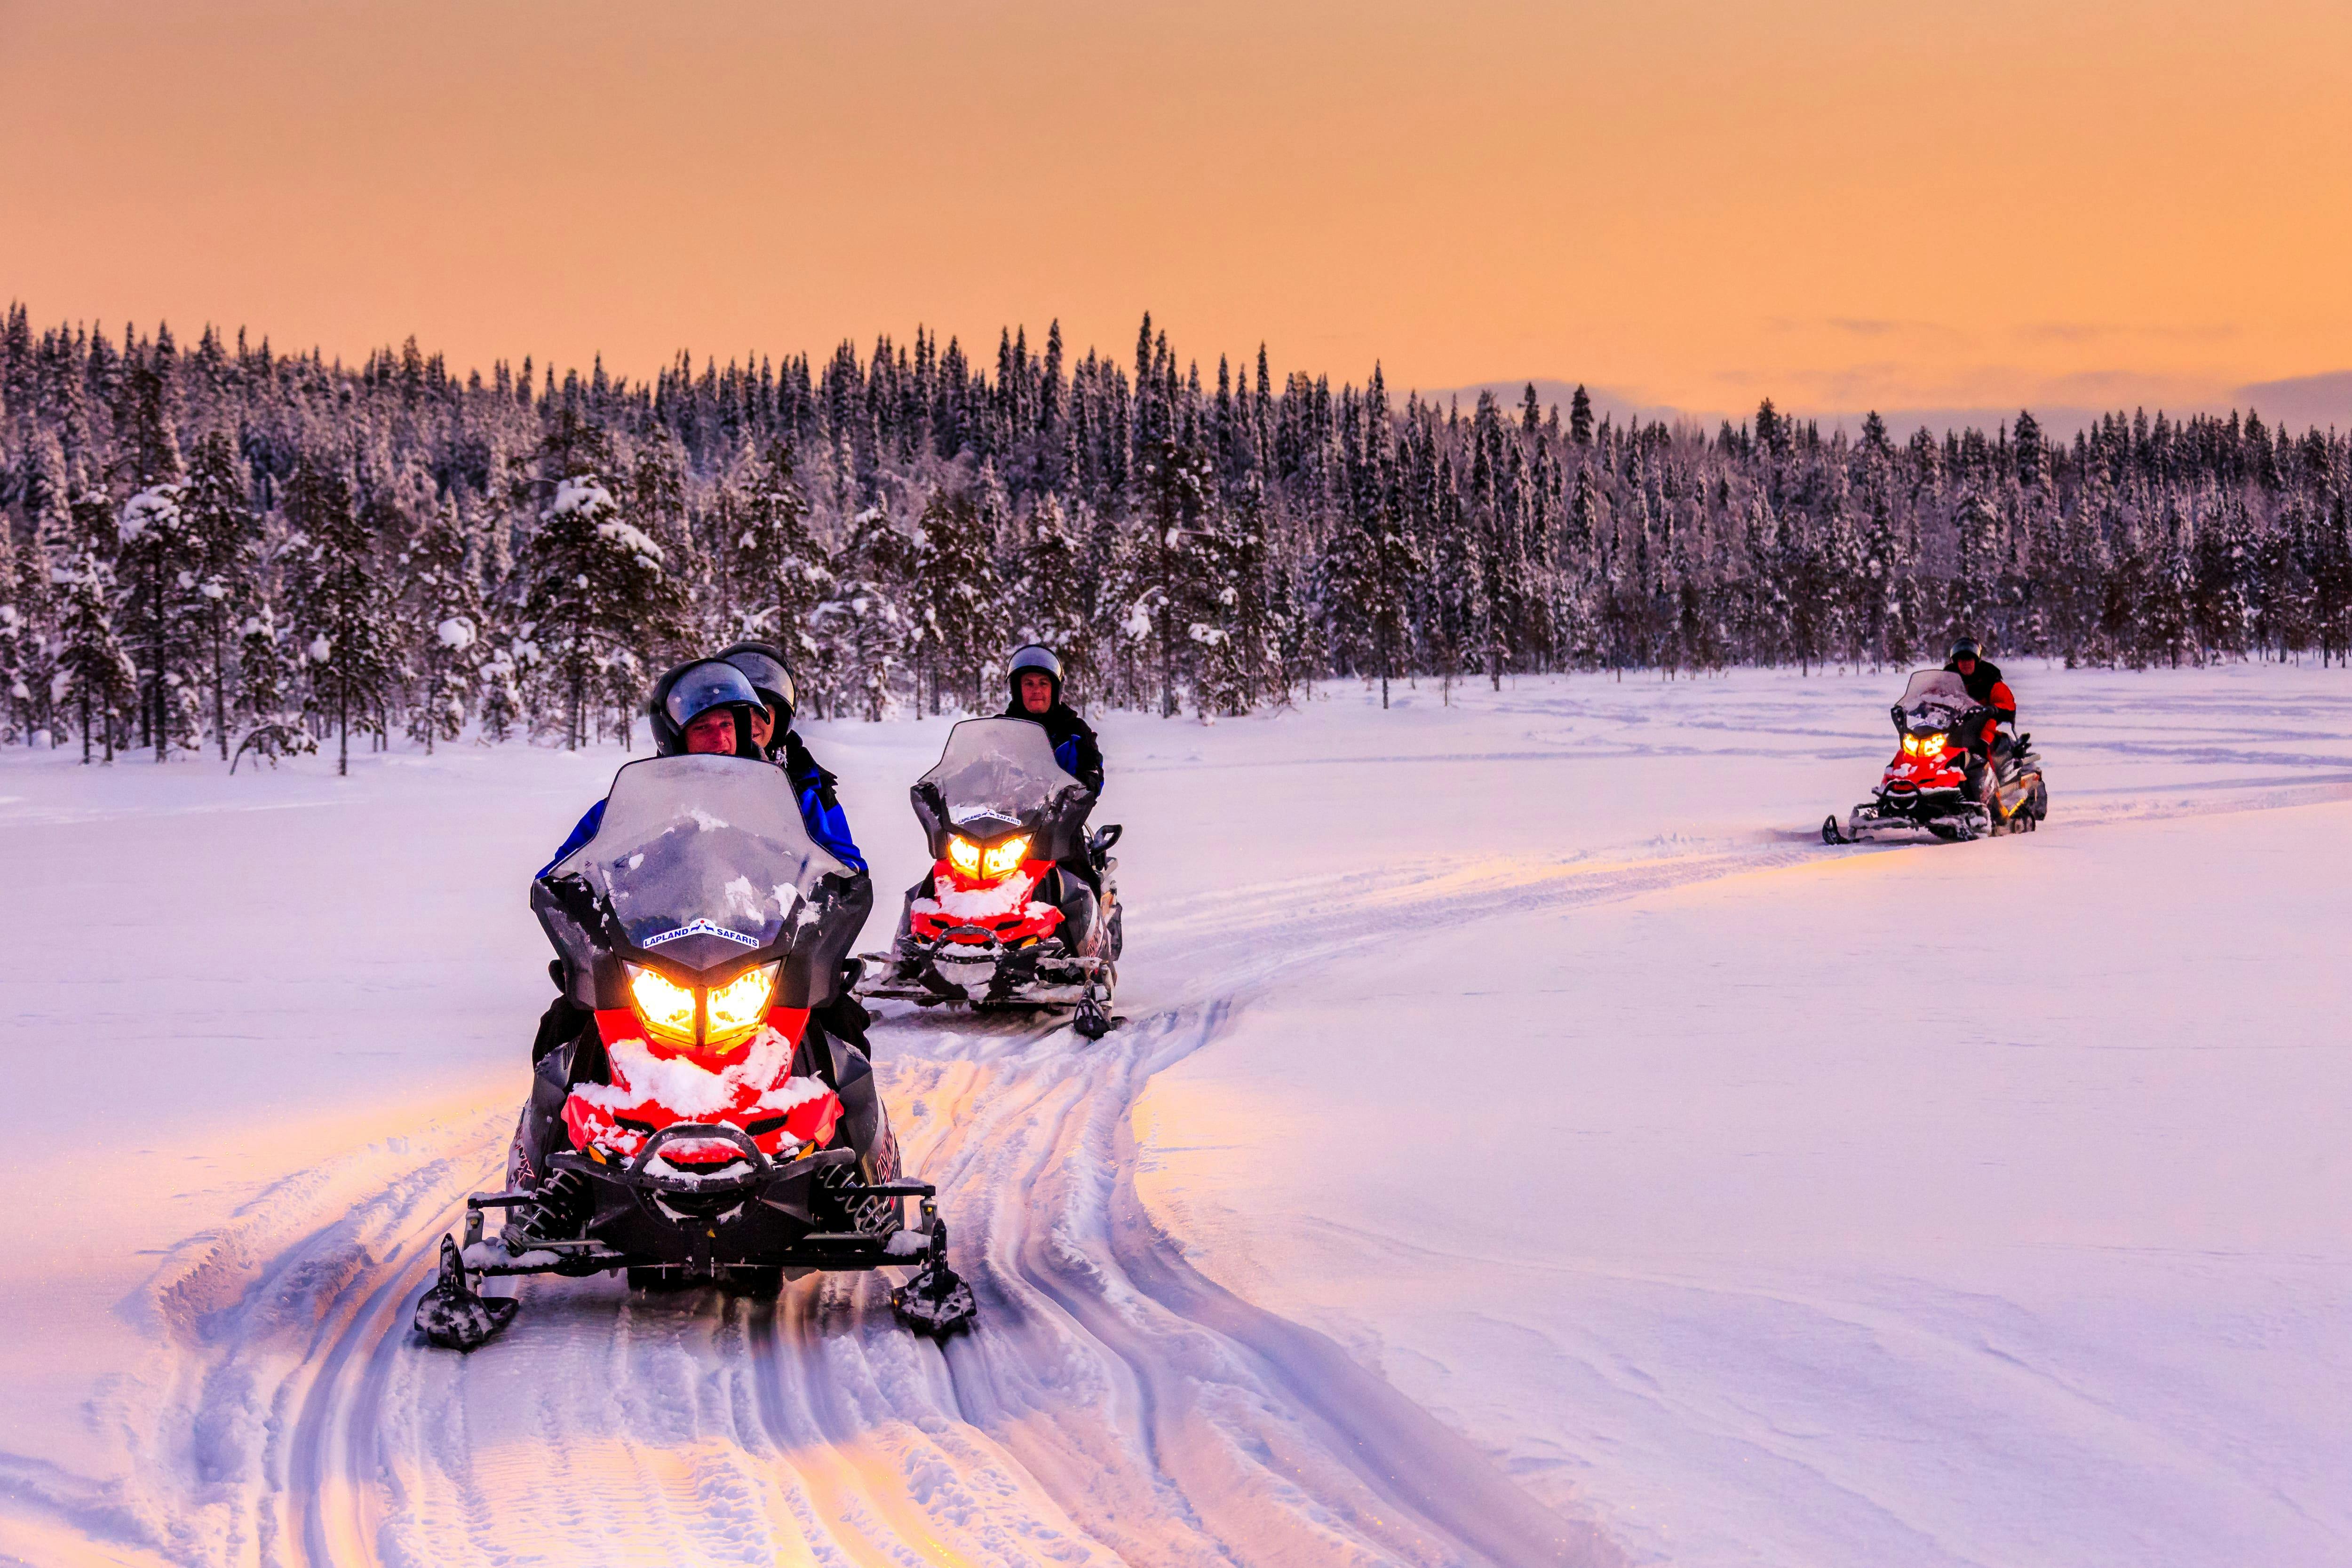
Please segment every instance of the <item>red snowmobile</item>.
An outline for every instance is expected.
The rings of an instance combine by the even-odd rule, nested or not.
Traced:
[[[1939,668],[1914,673],[1900,701],[1890,710],[1899,742],[1872,800],[1856,806],[1842,828],[1834,814],[1823,819],[1822,837],[1830,845],[1898,839],[1959,842],[1996,833],[2033,831],[2047,813],[2047,792],[2040,758],[2030,749],[2031,736],[2020,736],[2011,747],[1989,759],[1961,739],[1982,732],[1992,713],[1970,696],[1960,675]]]
[[[1094,796],[1056,761],[1046,730],[1023,718],[992,717],[962,721],[952,728],[940,762],[911,789],[912,801],[935,862],[931,873],[910,890],[892,951],[866,956],[868,997],[909,998],[926,1006],[961,1001],[978,1007],[1071,1008],[1077,1032],[1097,1039],[1114,1024],[1110,1008],[1124,938],[1110,849],[1121,833],[1115,824],[1087,834],[1084,822]]]
[[[518,1303],[476,1291],[483,1277],[625,1270],[633,1287],[712,1283],[763,1294],[810,1270],[918,1270],[891,1298],[900,1318],[921,1332],[947,1333],[974,1315],[972,1294],[950,1267],[931,1185],[906,1179],[869,1062],[859,1047],[812,1022],[846,975],[843,957],[871,907],[870,883],[809,840],[789,782],[778,768],[735,757],[684,755],[629,764],[616,776],[596,835],[532,885],[531,904],[557,951],[567,993],[594,1015],[593,1027],[541,1061],[510,1160],[509,1190],[468,1198],[463,1243],[444,1238],[439,1279],[419,1301],[415,1323],[433,1343],[469,1350],[507,1325]],[[484,1214],[508,1211],[501,1234],[485,1238]],[[920,1228],[906,1225],[909,1203],[919,1207]]]

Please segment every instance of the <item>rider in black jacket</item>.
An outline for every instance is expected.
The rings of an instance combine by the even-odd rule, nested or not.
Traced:
[[[1062,700],[1062,667],[1052,650],[1032,643],[1015,651],[1008,665],[1009,703],[1003,716],[1025,718],[1045,727],[1052,740],[1057,762],[1098,799],[1104,788],[1104,764],[1096,732]]]

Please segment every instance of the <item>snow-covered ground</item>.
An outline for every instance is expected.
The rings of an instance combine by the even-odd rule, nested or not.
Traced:
[[[13,1091],[0,1322],[0,1561],[78,1562],[1616,1563],[1843,1564],[2337,1563],[2352,1559],[2352,1182],[2340,947],[2352,931],[2352,675],[2305,669],[2074,673],[2011,670],[2052,775],[2052,823],[2037,837],[1953,848],[1825,850],[1815,831],[1875,778],[1897,675],[1529,681],[1373,702],[1347,685],[1300,710],[1211,727],[1113,715],[1105,725],[1129,921],[1119,1030],[1099,1045],[1010,1022],[892,1013],[877,1038],[900,1134],[943,1197],[985,1319],[943,1353],[897,1330],[870,1281],[804,1285],[768,1306],[698,1295],[634,1300],[607,1281],[532,1282],[515,1329],[467,1359],[413,1343],[406,1312],[465,1191],[493,1180],[547,980],[521,885],[620,758],[461,747],[227,779],[215,766],[0,755],[0,1056]],[[811,727],[877,869],[877,940],[921,854],[903,790],[937,753],[942,723]]]

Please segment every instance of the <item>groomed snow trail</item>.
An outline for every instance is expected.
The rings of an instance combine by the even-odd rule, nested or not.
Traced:
[[[79,1416],[0,1445],[0,1563],[583,1563],[1513,1564],[1646,1562],[1683,1490],[1724,1539],[1769,1542],[1771,1527],[1687,1486],[1714,1408],[1745,1385],[1699,1355],[1687,1412],[1638,1426],[1645,1406],[1547,1373],[1531,1414],[1470,1401],[1415,1362],[1423,1342],[1363,1338],[1344,1313],[1225,1271],[1234,1227],[1195,1234],[1184,1200],[1273,1209],[1272,1168],[1184,1188],[1181,1173],[1257,1125],[1212,1096],[1221,1082],[1355,1106],[1331,1071],[1381,1071],[1381,1129],[1354,1160],[1483,1189],[1477,1131],[1433,1150],[1414,1103],[1540,1014],[1649,1018],[1593,1005],[1611,971],[1560,968],[1563,933],[1633,932],[1679,898],[1769,911],[1822,879],[1748,874],[1914,850],[1825,851],[1814,829],[1865,789],[1883,750],[1883,683],[1741,678],[1638,689],[1581,679],[1475,697],[1478,711],[1312,712],[1213,731],[1136,720],[1117,736],[1130,870],[1126,1027],[1097,1043],[1019,1019],[895,1010],[877,1024],[877,1061],[910,1168],[934,1182],[983,1314],[977,1333],[935,1347],[894,1323],[880,1280],[804,1280],[767,1303],[705,1291],[634,1296],[614,1280],[528,1281],[517,1324],[471,1357],[422,1346],[408,1316],[465,1195],[498,1180],[543,948],[516,909],[512,868],[569,823],[616,758],[457,748],[432,763],[394,758],[365,781],[29,768],[0,779],[0,828],[45,900],[12,913],[27,1000],[12,1015],[26,1101],[64,1109],[15,1174],[47,1182],[118,1124],[67,1043],[110,1038],[130,1098],[125,1166],[144,1185],[27,1214],[0,1389]],[[2105,825],[2340,798],[2352,775],[2333,685],[2247,671],[2184,685],[2102,674],[2074,680],[2052,755],[2055,830],[2110,838]],[[821,739],[876,854],[880,904],[909,879],[903,786],[938,751],[938,725],[837,727]],[[1253,1263],[1320,1255],[1330,1281],[1501,1321],[1450,1254],[1383,1240],[1334,1266],[1312,1210]],[[1313,1080],[1267,1071],[1303,997],[1354,990]],[[1835,1539],[1917,1460],[1873,1448],[1818,1526]],[[1531,1258],[1584,1309],[1608,1298],[1608,1263]],[[1812,1346],[1766,1341],[1801,1395],[1846,1385]],[[1980,879],[2004,852],[2066,852],[2059,835],[1931,862]],[[142,946],[142,983],[75,931],[106,928]],[[1612,1134],[1647,1125],[1638,1097],[1575,1111]],[[1672,953],[1638,989],[1679,1019]],[[73,1303],[89,1322],[38,1317],[27,1280]],[[2161,727],[2137,715],[2142,687],[2173,699]],[[1625,1376],[1659,1370],[1637,1341]]]
[[[655,1552],[698,1563],[1611,1563],[1621,1557],[1591,1524],[1538,1505],[1474,1449],[1325,1340],[1249,1306],[1194,1273],[1145,1220],[1134,1195],[1129,1113],[1150,1074],[1218,1038],[1237,1008],[1288,968],[1380,939],[1403,909],[1432,922],[1611,899],[1802,858],[1803,848],[1770,845],[1742,853],[1606,862],[1465,862],[1375,881],[1349,878],[1255,888],[1141,925],[1171,974],[1201,976],[1193,990],[1095,1043],[1013,1017],[893,1011],[875,1034],[909,1166],[940,1185],[956,1253],[982,1304],[982,1329],[937,1349],[897,1326],[877,1281],[803,1280],[770,1303],[703,1291],[635,1296],[607,1278],[524,1283],[525,1312],[503,1339],[467,1357],[421,1346],[407,1320],[465,1193],[493,1181],[509,1122],[497,1110],[278,1185],[248,1204],[232,1228],[186,1242],[154,1282],[152,1308],[183,1350],[164,1409],[148,1427],[135,1509],[154,1548],[190,1562],[274,1563],[616,1561]],[[203,1485],[171,1486],[186,1458]]]

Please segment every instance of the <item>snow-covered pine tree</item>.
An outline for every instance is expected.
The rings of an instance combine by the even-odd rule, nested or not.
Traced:
[[[188,602],[194,634],[211,691],[211,719],[221,759],[229,760],[231,643],[242,618],[261,597],[257,575],[260,521],[248,504],[247,484],[234,447],[226,433],[214,430],[200,440],[192,456],[179,507],[194,548],[194,580]]]
[[[247,750],[273,766],[283,757],[315,753],[316,737],[299,717],[298,696],[301,654],[281,626],[274,605],[267,596],[257,594],[247,605],[239,627],[238,657],[239,705],[248,728],[232,755],[232,774]]]
[[[913,657],[931,676],[931,712],[940,712],[941,687],[951,678],[961,698],[981,711],[981,671],[1002,654],[1003,592],[993,560],[992,536],[971,493],[940,490],[933,492],[918,521],[909,607],[913,622]]]
[[[381,735],[383,710],[401,675],[394,603],[376,559],[376,542],[341,466],[307,453],[299,463],[285,493],[285,516],[300,541],[291,542],[293,632],[305,662],[308,693],[307,711],[337,727],[339,776],[348,774],[349,736],[355,723],[364,734]]]
[[[138,694],[137,674],[112,621],[116,593],[111,568],[87,541],[60,582],[57,675],[51,701],[69,706],[78,716],[84,764],[91,762],[93,728],[102,737],[104,761],[113,761],[119,719]]]
[[[1352,433],[1347,438],[1353,527],[1363,536],[1358,549],[1362,566],[1363,622],[1380,682],[1382,709],[1390,706],[1391,677],[1401,674],[1412,635],[1409,619],[1413,581],[1422,569],[1421,549],[1391,485],[1384,450],[1390,423],[1379,369],[1376,365],[1365,411],[1366,434],[1360,444]]]
[[[184,486],[174,480],[152,484],[132,495],[123,505],[117,521],[121,549],[116,570],[128,580],[123,619],[136,630],[134,645],[142,683],[141,722],[158,762],[164,761],[170,744],[194,745],[196,679],[202,658],[201,618],[196,602],[204,553],[201,542],[183,507]]]
[[[1238,712],[1248,712],[1264,694],[1278,691],[1286,695],[1283,651],[1290,630],[1286,607],[1276,601],[1270,580],[1265,501],[1258,476],[1254,470],[1244,476],[1232,505],[1221,520],[1230,543],[1225,581],[1231,591],[1226,619],[1231,633],[1231,679],[1238,692]]]
[[[825,599],[832,586],[831,570],[809,525],[811,506],[797,479],[795,452],[788,443],[773,443],[754,469],[730,522],[731,578],[740,599],[735,607],[739,635],[769,634],[790,660],[800,663],[814,652],[807,623],[812,611]]]
[[[1049,493],[1040,501],[1024,527],[1006,597],[1013,619],[1010,643],[1038,643],[1055,649],[1065,667],[1066,690],[1085,690],[1099,700],[1097,663],[1081,537],[1074,528],[1058,496]]]
[[[656,542],[624,517],[609,487],[593,472],[558,479],[518,571],[524,580],[523,612],[566,701],[566,747],[575,748],[588,741],[589,695],[604,695],[603,675],[617,657],[641,648],[664,653],[677,643],[685,601]]]
[[[21,604],[22,590],[18,552],[6,517],[0,514],[0,746],[13,742],[21,735],[30,736],[32,695],[27,680],[28,652],[36,635],[31,620]],[[11,325],[22,318],[12,312]]]
[[[834,563],[834,594],[816,608],[810,623],[816,650],[816,674],[836,716],[853,706],[870,722],[878,722],[897,706],[896,687],[915,628],[903,607],[915,547],[880,507],[866,507],[851,519],[849,534]]]
[[[429,514],[396,560],[399,599],[407,622],[416,630],[414,671],[419,683],[406,728],[412,738],[422,741],[430,756],[437,740],[454,740],[462,733],[470,699],[479,687],[487,616],[480,594],[468,568],[467,532],[456,502],[445,500]]]

